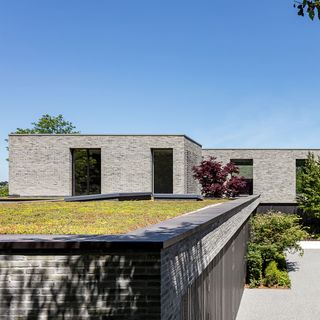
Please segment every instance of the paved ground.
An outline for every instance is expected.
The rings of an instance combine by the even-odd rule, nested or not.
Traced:
[[[238,314],[236,320],[320,320],[320,243],[307,243],[302,244],[305,249],[304,256],[294,255],[288,255],[290,270],[290,277],[292,284],[292,289],[245,289]]]

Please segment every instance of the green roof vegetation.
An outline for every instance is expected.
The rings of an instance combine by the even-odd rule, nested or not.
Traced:
[[[47,201],[14,203],[0,203],[0,234],[120,234],[129,232],[139,228],[148,226],[180,215],[189,212],[197,210],[206,206],[222,202],[228,200],[205,200],[203,201],[104,201],[68,203],[62,201],[54,202]]]

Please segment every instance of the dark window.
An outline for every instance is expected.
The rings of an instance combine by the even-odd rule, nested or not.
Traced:
[[[173,149],[153,149],[153,193],[173,193]]]
[[[302,188],[301,184],[302,180],[302,175],[304,171],[304,168],[306,163],[306,159],[297,159],[296,162],[296,194],[300,194],[302,192]]]
[[[73,195],[78,195],[101,194],[101,149],[72,149],[73,175]]]
[[[241,194],[245,194],[252,195],[253,193],[253,160],[251,159],[231,159],[230,161],[234,163],[239,169],[239,171],[240,171],[238,175],[244,177],[246,182],[246,187],[241,192]]]

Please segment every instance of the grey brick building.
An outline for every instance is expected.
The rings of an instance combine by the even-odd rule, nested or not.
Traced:
[[[192,166],[197,164],[201,159],[201,145],[183,135],[80,135],[9,135],[9,191],[11,195],[28,196],[66,196],[74,194],[98,193],[135,192],[175,193],[179,194],[199,193],[198,187],[192,176]],[[81,174],[85,169],[89,172]]]
[[[240,168],[241,174],[245,176],[249,186],[247,193],[261,194],[261,202],[268,203],[294,203],[296,196],[296,174],[297,166],[306,158],[309,151],[320,156],[320,150],[296,149],[202,149],[201,145],[185,135],[36,135],[9,135],[9,189],[10,195],[23,196],[66,196],[84,194],[128,192],[143,192],[189,194],[199,194],[200,190],[192,175],[192,167],[200,162],[202,158],[213,156],[224,163],[233,160]]]

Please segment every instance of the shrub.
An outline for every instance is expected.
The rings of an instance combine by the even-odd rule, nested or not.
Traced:
[[[202,194],[207,197],[235,197],[246,187],[246,183],[244,177],[237,176],[239,173],[239,169],[231,162],[223,166],[221,162],[216,161],[216,157],[210,157],[210,158],[201,162],[199,166],[194,166],[193,169],[194,174],[194,178],[198,180],[201,186],[202,190]]]
[[[312,217],[320,218],[320,157],[316,158],[313,153],[309,152],[308,157],[303,168],[299,172],[297,178],[297,182],[299,190],[299,194],[297,195],[297,199],[298,205],[304,212]]]
[[[305,229],[301,227],[299,223],[300,219],[299,215],[290,214],[286,214],[279,212],[270,211],[264,214],[259,214],[253,217],[250,222],[251,230],[251,242],[259,246],[266,257],[274,257],[274,255],[283,255],[284,250],[288,250],[297,251],[303,254],[303,251],[298,242],[306,238],[308,234]]]
[[[249,245],[247,256],[247,266],[248,270],[247,275],[248,275],[247,279],[247,283],[252,287],[257,287],[261,285],[262,283],[262,266],[263,262],[261,254],[261,252],[254,247]]]
[[[5,181],[2,182],[1,180],[0,185],[0,197],[3,197],[8,196],[9,191],[8,188],[8,183]]]
[[[290,287],[291,283],[287,272],[278,269],[278,266],[276,261],[271,261],[266,268],[265,273],[264,284],[269,287],[275,286],[276,285],[282,287]]]
[[[247,280],[250,286],[258,286],[262,283],[266,283],[266,279],[262,280],[261,281],[259,272],[261,272],[261,278],[266,277],[266,269],[270,264],[272,262],[276,263],[278,270],[285,273],[277,274],[277,281],[281,281],[281,283],[286,283],[286,264],[284,252],[288,250],[292,252],[298,252],[302,255],[303,251],[298,242],[306,238],[308,234],[304,228],[300,226],[299,222],[300,218],[296,215],[290,215],[279,212],[274,212],[270,211],[270,212],[252,217],[250,221],[251,233],[248,248],[247,261],[248,265],[247,276]],[[270,286],[271,280],[268,280],[267,285]],[[273,285],[281,285],[277,282]]]

